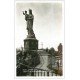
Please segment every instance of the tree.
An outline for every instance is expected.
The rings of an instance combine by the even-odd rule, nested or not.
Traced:
[[[50,49],[46,48],[46,52],[50,51],[48,50]]]
[[[52,47],[51,49],[50,47],[49,54],[54,55],[55,55],[55,49]]]
[[[62,44],[60,43],[58,47],[58,53],[61,54],[62,54]]]

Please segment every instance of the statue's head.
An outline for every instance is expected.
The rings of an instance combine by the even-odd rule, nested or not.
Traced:
[[[29,10],[29,14],[32,14],[32,10],[30,8]]]

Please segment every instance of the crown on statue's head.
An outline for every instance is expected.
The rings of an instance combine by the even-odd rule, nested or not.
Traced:
[[[29,14],[32,14],[32,10],[30,8],[29,10]]]
[[[29,11],[31,11],[33,10],[29,8]]]

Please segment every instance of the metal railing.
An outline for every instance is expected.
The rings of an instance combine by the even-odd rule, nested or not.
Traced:
[[[26,73],[28,74],[25,76],[54,76],[56,74],[52,71],[51,71],[40,69],[35,69],[37,68],[33,69],[29,69],[29,70],[24,69],[23,72]]]

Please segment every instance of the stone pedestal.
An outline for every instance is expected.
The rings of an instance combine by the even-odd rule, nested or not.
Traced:
[[[37,50],[38,48],[38,40],[35,38],[27,38],[25,39],[24,40],[24,50]]]

